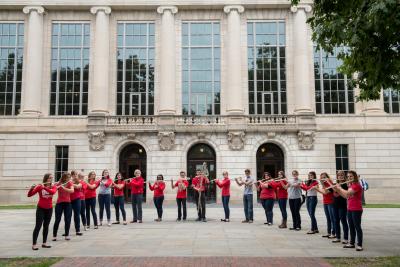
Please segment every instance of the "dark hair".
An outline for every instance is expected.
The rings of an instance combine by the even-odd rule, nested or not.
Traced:
[[[104,173],[107,172],[105,171],[110,172],[106,169],[105,168],[102,172],[102,179],[106,178],[105,176],[104,178]],[[109,175],[106,177],[109,178]]]
[[[278,171],[278,175],[281,173],[284,179],[285,178],[286,178],[284,171],[280,170],[282,171]]]
[[[158,174],[157,177],[157,180],[160,180],[158,178],[161,178],[162,181],[164,179],[162,174]]]
[[[185,171],[180,171],[180,174],[183,174],[181,173],[186,174]]]
[[[196,172],[202,172],[202,169],[196,169]]]
[[[118,171],[115,175],[114,181],[116,181],[114,182],[118,181],[118,175],[121,175],[120,171],[119,173]],[[121,177],[122,179],[122,176]]]
[[[47,180],[53,175],[50,173],[46,173],[43,177],[42,183],[47,183]]]
[[[72,170],[71,172],[71,176],[77,175],[79,173],[75,170]]]
[[[270,173],[268,172],[264,172],[263,176],[264,174],[263,179],[265,179],[265,176],[268,176],[272,178]]]
[[[312,185],[310,184],[314,182],[315,181],[312,181],[317,179],[316,174],[316,172],[315,171],[311,171],[310,170],[309,175],[311,174],[313,177],[312,179],[314,180],[307,179],[306,183],[308,187],[309,186]]]
[[[246,172],[250,173],[250,169],[245,169],[245,173],[248,173]]]
[[[60,180],[60,181],[62,184],[67,182],[67,179],[71,176],[69,172],[64,172],[61,177]]]
[[[96,178],[96,176],[93,178],[89,178],[94,174],[96,173],[94,171],[90,171],[92,172],[89,172],[88,177],[88,181],[93,180],[97,179]]]
[[[353,176],[353,182],[355,183],[359,182],[359,180],[358,176],[356,172],[352,170],[350,170],[346,173],[349,174],[350,172]]]

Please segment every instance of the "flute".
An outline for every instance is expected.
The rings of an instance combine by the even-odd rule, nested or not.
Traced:
[[[338,185],[340,185],[347,184],[352,182],[354,181],[349,181],[351,180],[339,183],[333,184],[330,186],[325,188],[327,191],[327,189],[331,189]]]
[[[37,187],[35,186],[42,185],[43,186],[48,184],[52,185],[53,184],[57,184],[53,182],[46,182],[44,183],[36,184],[32,184],[30,187],[26,187],[28,188]]]

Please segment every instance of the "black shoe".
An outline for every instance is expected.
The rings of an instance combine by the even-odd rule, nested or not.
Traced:
[[[265,221],[264,225],[268,225],[270,223],[266,222]]]
[[[84,235],[80,232],[77,232],[76,234],[77,236],[81,236]]]
[[[201,219],[199,218],[197,218],[196,221],[201,221]]]
[[[207,222],[207,220],[206,219],[202,219],[202,222]]]
[[[355,245],[353,244],[348,244],[344,246],[342,247],[344,248],[355,248]]]
[[[292,227],[290,228],[288,229],[290,230],[296,230],[296,228]]]
[[[300,231],[302,229],[300,228],[296,228],[295,231]]]
[[[118,221],[114,222],[111,224],[120,224],[120,222]]]
[[[51,245],[48,245],[42,244],[42,248],[51,248]]]
[[[36,250],[35,251],[40,249],[37,247],[33,247],[32,245],[32,250]]]
[[[330,235],[328,234],[324,235],[321,236],[324,238],[329,238]]]
[[[177,222],[182,220],[179,218],[176,219]]]
[[[226,222],[226,219],[221,219],[221,222]]]

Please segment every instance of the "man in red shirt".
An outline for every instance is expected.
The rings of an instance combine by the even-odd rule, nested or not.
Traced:
[[[194,195],[198,212],[198,219],[195,221],[201,221],[206,222],[206,218],[205,216],[206,212],[205,193],[206,187],[209,183],[209,179],[203,175],[203,173],[199,168],[196,172],[196,177],[193,178],[192,183],[192,187],[195,191],[194,190]]]
[[[221,221],[225,222],[229,222],[230,214],[229,204],[230,194],[230,181],[227,170],[226,172],[225,170],[223,173],[223,179],[221,180],[216,179],[215,182],[218,187],[222,189],[221,191],[222,197],[222,201],[225,215],[225,219],[221,219]]]
[[[187,188],[189,184],[186,178],[186,174],[183,170],[182,172],[181,170],[179,179],[178,179],[175,184],[172,179],[171,181],[171,185],[173,190],[175,187],[178,187],[177,195],[176,196],[176,200],[178,208],[178,216],[177,221],[181,221],[182,217],[182,207],[183,209],[183,221],[185,221],[187,216],[186,202],[187,196]]]

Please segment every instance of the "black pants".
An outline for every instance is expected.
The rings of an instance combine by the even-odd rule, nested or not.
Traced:
[[[301,228],[301,221],[300,212],[301,202],[301,198],[296,198],[298,199],[289,199],[289,204],[292,216],[293,224],[293,228]]]
[[[229,203],[230,196],[222,196],[222,202],[224,210],[225,218],[225,219],[229,219],[230,218],[230,214]]]
[[[48,209],[43,209],[38,206],[36,212],[36,222],[35,227],[33,233],[33,245],[36,245],[39,233],[42,226],[43,224],[43,233],[42,231],[43,237],[43,244],[47,242],[48,231],[50,222],[52,217],[53,210],[52,208]]]
[[[186,198],[178,198],[176,199],[178,210],[178,218],[179,220],[182,219],[182,207],[183,209],[183,220],[186,220],[187,216],[186,202]]]
[[[86,222],[87,224],[86,219],[86,205],[85,200],[81,199],[81,207],[80,214],[82,222],[82,223],[85,227],[87,225]]]
[[[89,198],[85,200],[86,208],[86,218],[87,226],[90,226],[90,213],[92,213],[92,216],[94,221],[94,225],[97,226],[98,224],[96,210],[96,197],[92,197],[94,198]]]
[[[273,223],[273,215],[274,199],[260,199],[260,200],[265,212],[267,223]]]
[[[74,221],[75,229],[77,233],[80,232],[80,222],[81,206],[81,202],[80,198],[73,200],[71,203],[72,208],[74,217]]]
[[[164,196],[158,196],[160,197],[155,197],[153,198],[154,204],[157,210],[157,214],[159,219],[161,219],[163,214],[163,207],[162,207],[164,199]]]
[[[139,194],[132,194],[131,197],[132,203],[133,221],[142,220],[142,206],[143,196],[140,192]]]
[[[201,219],[205,219],[206,217],[206,208],[205,197],[205,193],[204,191],[202,192],[195,191],[194,197],[195,197],[197,209],[198,211],[198,218]],[[200,198],[199,196],[200,193]]]
[[[124,206],[124,196],[114,196],[114,204],[116,216],[116,221],[118,222],[120,221],[119,211],[120,209],[122,214],[123,220],[124,221],[126,221],[126,212]]]
[[[62,203],[57,203],[55,209],[55,221],[53,229],[53,237],[57,237],[58,228],[61,220],[62,215],[64,212],[65,232],[65,236],[69,236],[69,233],[71,221],[72,212],[71,203],[69,202],[60,202]]]
[[[363,232],[361,226],[361,222],[363,210],[357,211],[352,211],[348,210],[347,213],[348,222],[350,233],[350,244],[355,244],[356,236],[357,238],[357,244],[358,246],[362,246],[363,240]]]

